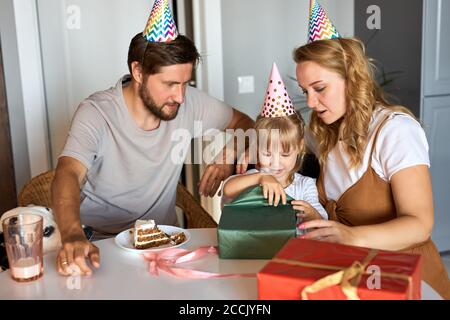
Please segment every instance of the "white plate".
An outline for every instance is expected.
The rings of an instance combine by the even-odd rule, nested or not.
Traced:
[[[155,248],[141,249],[135,249],[134,244],[133,234],[130,229],[120,232],[115,238],[115,242],[119,247],[123,249],[131,252],[140,253],[148,251],[158,251],[169,248],[173,248],[178,247],[187,243],[190,239],[190,233],[186,230],[178,227],[166,225],[158,225],[158,228],[164,232],[170,235],[179,232],[183,232],[186,236],[186,240],[178,245],[173,245],[169,244],[165,245]]]

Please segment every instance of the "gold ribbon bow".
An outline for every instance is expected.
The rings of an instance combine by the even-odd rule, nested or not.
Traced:
[[[365,269],[366,269],[369,263],[377,254],[379,250],[371,249],[368,254],[362,262],[356,261],[348,268],[304,262],[292,260],[275,258],[271,261],[279,263],[305,267],[324,269],[328,270],[339,271],[318,280],[310,285],[306,286],[301,293],[302,300],[308,300],[308,294],[318,292],[323,289],[337,285],[339,284],[345,296],[350,300],[358,300],[360,299],[357,293],[357,288],[362,275],[366,273]],[[383,276],[405,280],[409,283],[409,297],[412,298],[412,281],[411,277],[403,274],[387,273],[381,272],[380,276]]]
[[[360,281],[361,277],[365,272],[365,270],[370,261],[375,257],[379,250],[371,249],[366,257],[363,262],[356,261],[348,268],[335,273],[325,277],[304,288],[301,293],[302,299],[304,300],[308,300],[308,293],[314,293],[331,286],[338,285],[340,284],[342,290],[347,299],[352,300],[360,300],[360,299],[357,293],[357,287]]]

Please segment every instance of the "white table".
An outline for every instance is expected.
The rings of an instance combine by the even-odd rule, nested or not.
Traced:
[[[151,276],[147,270],[148,264],[141,255],[128,252],[116,246],[113,238],[94,243],[100,248],[101,266],[91,277],[64,277],[59,275],[56,270],[56,253],[50,253],[44,257],[44,276],[37,280],[27,283],[19,283],[12,280],[8,271],[0,273],[0,299],[192,299],[196,300],[206,299],[210,300],[221,299],[257,299],[257,278],[203,279],[205,280],[179,279],[162,272],[157,276]],[[220,273],[256,273],[266,264],[268,260],[221,260],[216,256],[208,255],[197,261],[184,264],[181,267],[190,267],[205,271]],[[212,245],[217,245],[216,229],[189,229],[191,239],[184,248],[192,250],[201,246]],[[433,300],[442,298],[428,285],[422,281],[422,299]]]

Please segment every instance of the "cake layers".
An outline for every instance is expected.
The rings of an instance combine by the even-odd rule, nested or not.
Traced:
[[[140,249],[144,249],[156,247],[171,243],[170,238],[156,226],[155,220],[137,220],[135,224],[134,233],[134,244],[135,248]]]

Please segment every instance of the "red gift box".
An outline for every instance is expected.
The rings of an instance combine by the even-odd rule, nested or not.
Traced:
[[[267,300],[271,299],[280,300],[306,299],[315,300],[330,300],[356,299],[369,300],[412,300],[421,298],[421,259],[420,255],[409,254],[350,246],[321,241],[294,238],[289,240],[277,254],[258,274],[258,299]]]

